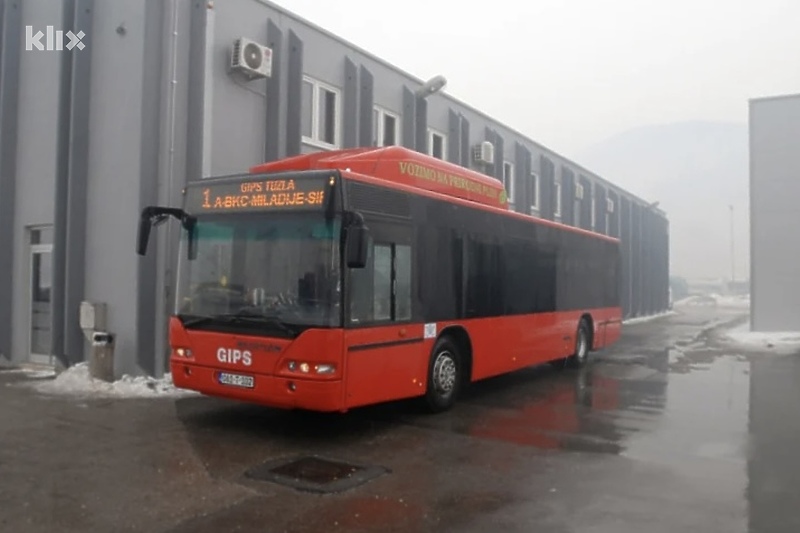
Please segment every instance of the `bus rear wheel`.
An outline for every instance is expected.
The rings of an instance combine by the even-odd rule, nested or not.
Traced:
[[[581,319],[577,327],[575,346],[575,353],[568,359],[572,367],[584,367],[588,360],[591,343],[591,334],[589,325],[586,319]]]
[[[427,386],[425,398],[426,404],[429,411],[435,413],[446,411],[454,405],[462,384],[462,360],[456,344],[449,337],[442,337],[437,340],[432,351],[429,363]]]

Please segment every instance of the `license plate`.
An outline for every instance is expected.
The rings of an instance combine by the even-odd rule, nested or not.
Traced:
[[[254,388],[254,378],[251,376],[226,373],[219,373],[218,376],[219,383],[225,385],[246,388]]]

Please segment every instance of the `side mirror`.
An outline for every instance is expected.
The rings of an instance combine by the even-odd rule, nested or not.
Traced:
[[[196,248],[196,218],[189,215],[181,209],[155,206],[150,206],[143,209],[140,216],[137,239],[137,254],[142,255],[146,255],[150,235],[152,227],[162,224],[172,217],[181,221],[183,227],[189,234],[189,255],[192,260],[197,255]]]
[[[142,256],[146,255],[152,225],[151,216],[148,210],[146,208],[141,214],[138,230],[137,241],[137,254]]]
[[[348,268],[362,268],[366,267],[369,237],[369,231],[367,227],[359,225],[355,225],[348,228],[347,232],[346,253],[346,260]]]

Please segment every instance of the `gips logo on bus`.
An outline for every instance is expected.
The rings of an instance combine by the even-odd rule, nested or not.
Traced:
[[[233,364],[241,363],[245,366],[250,366],[252,362],[252,356],[251,351],[220,347],[217,352],[217,358],[219,362]]]

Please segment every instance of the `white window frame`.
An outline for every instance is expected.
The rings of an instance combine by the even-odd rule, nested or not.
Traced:
[[[562,213],[562,185],[560,179],[556,179],[554,182],[555,198],[556,199],[554,209],[554,217],[561,217]]]
[[[540,179],[538,173],[532,171],[530,177],[533,184],[532,190],[534,191],[535,198],[535,202],[532,203],[530,207],[532,211],[540,211],[541,202],[540,191],[541,193],[540,184]]]
[[[328,150],[332,150],[339,149],[341,145],[342,100],[342,91],[338,88],[318,80],[309,76],[303,76],[303,82],[312,84],[312,101],[311,116],[312,120],[311,129],[312,136],[310,137],[303,135],[301,140],[306,144]],[[325,90],[335,94],[334,133],[334,143],[329,143],[321,139],[319,128],[320,128],[320,118],[319,99],[321,90]]]
[[[383,147],[383,143],[385,124],[384,116],[388,116],[394,118],[395,122],[395,144],[387,146],[401,146],[401,118],[399,114],[391,111],[376,104],[373,109],[373,118],[377,112],[377,130],[373,133],[375,136],[374,146]]]
[[[428,128],[428,154],[432,157],[436,157],[433,153],[433,137],[436,136],[440,137],[442,140],[442,156],[440,160],[447,161],[448,138],[446,134],[440,131],[436,130],[432,128]]]
[[[515,203],[515,166],[513,162],[504,159],[503,164],[503,184],[507,194],[509,206],[513,207]],[[507,170],[509,171],[507,175]]]
[[[579,178],[576,176],[574,180],[574,188],[575,192],[574,199],[577,201],[584,201],[586,194],[585,188]]]
[[[604,209],[605,217],[605,234],[610,236],[611,224],[611,216],[616,208],[615,202],[610,196],[610,191],[606,191],[606,204]],[[609,205],[612,208],[609,212]]]

